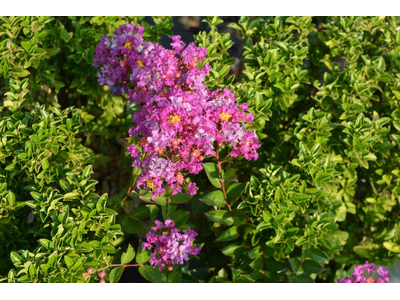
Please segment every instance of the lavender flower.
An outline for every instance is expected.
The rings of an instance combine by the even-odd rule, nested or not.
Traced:
[[[137,188],[145,188],[152,192],[152,200],[166,192],[164,186],[168,184],[173,195],[183,190],[192,195],[196,194],[197,188],[194,183],[187,184],[183,178],[189,174],[198,174],[203,168],[201,163],[206,156],[216,155],[215,144],[220,146],[224,144],[231,147],[230,156],[237,157],[242,155],[248,160],[259,158],[256,151],[260,146],[256,133],[245,129],[245,124],[253,123],[254,115],[248,112],[249,104],[238,104],[234,94],[228,89],[218,89],[212,92],[205,86],[205,77],[212,68],[207,64],[201,69],[198,64],[205,59],[207,49],[203,47],[196,47],[193,42],[186,46],[181,40],[181,36],[171,36],[173,50],[166,49],[159,44],[143,41],[143,27],[127,24],[119,27],[112,37],[103,36],[96,50],[93,66],[99,68],[98,79],[100,85],[109,85],[109,89],[114,95],[129,94],[129,100],[135,101],[141,108],[133,114],[134,125],[129,131],[129,137],[139,137],[139,146],[129,146],[128,150],[133,160],[132,164],[143,170],[137,183]]]
[[[390,272],[383,267],[382,266],[378,268],[377,272],[380,277],[381,278],[375,279],[374,280],[374,276],[376,273],[376,265],[372,263],[371,264],[366,261],[367,262],[363,265],[358,265],[354,267],[354,271],[352,275],[353,278],[349,278],[347,275],[344,279],[339,278],[337,283],[385,283],[389,281],[389,279],[388,274]],[[367,275],[365,277],[365,271],[367,271]]]
[[[189,260],[189,255],[198,255],[200,252],[202,247],[195,247],[193,243],[197,234],[194,230],[187,230],[183,233],[175,227],[173,220],[167,219],[164,224],[157,220],[155,222],[156,226],[151,228],[152,231],[148,232],[146,236],[147,242],[142,243],[143,250],[147,248],[154,251],[150,255],[150,264],[154,267],[158,266],[160,270],[163,270],[166,265],[170,265],[183,264]]]

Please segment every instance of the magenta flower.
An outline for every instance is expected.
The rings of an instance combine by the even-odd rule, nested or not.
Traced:
[[[358,265],[354,267],[354,271],[352,275],[353,278],[349,278],[347,275],[344,279],[339,278],[337,283],[385,283],[389,281],[389,279],[388,274],[390,272],[383,267],[382,266],[378,268],[377,272],[380,277],[381,278],[375,279],[374,280],[374,276],[376,273],[376,265],[372,263],[370,265],[367,260],[364,265]],[[365,271],[367,271],[367,275],[365,275]]]
[[[151,228],[152,231],[148,232],[146,236],[147,241],[142,244],[143,251],[146,248],[153,251],[150,255],[150,264],[154,267],[158,266],[161,271],[167,265],[183,264],[189,260],[189,255],[198,255],[200,252],[202,247],[195,247],[193,243],[197,234],[197,233],[191,230],[187,230],[184,234],[179,229],[175,228],[173,220],[167,219],[164,224],[157,220],[155,222],[156,226]]]
[[[129,137],[137,137],[139,145],[127,147],[133,161],[132,165],[139,167],[142,171],[136,187],[151,190],[153,200],[164,193],[168,184],[172,195],[184,190],[193,196],[198,190],[194,183],[186,184],[184,178],[190,174],[198,174],[203,168],[201,163],[205,157],[216,155],[216,146],[228,145],[231,149],[230,156],[237,157],[242,155],[248,160],[259,158],[256,151],[260,146],[256,133],[245,129],[245,124],[253,123],[254,115],[248,112],[249,104],[238,104],[234,95],[229,89],[218,89],[212,92],[205,85],[205,77],[211,69],[209,65],[199,68],[199,62],[203,61],[206,55],[206,47],[196,47],[193,42],[187,46],[181,40],[180,36],[171,36],[173,50],[166,49],[158,44],[144,41],[142,26],[121,25],[112,37],[103,36],[97,48],[93,66],[99,68],[98,79],[100,85],[108,85],[111,92],[116,95],[128,94],[130,99],[142,107],[132,115],[134,124],[129,131]]]

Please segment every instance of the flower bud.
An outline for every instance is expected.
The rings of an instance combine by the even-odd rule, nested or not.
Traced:
[[[168,271],[172,271],[173,270],[173,266],[171,265],[168,266]]]
[[[180,72],[176,72],[175,74],[175,78],[178,79],[181,77],[181,73]]]
[[[87,272],[89,275],[93,273],[93,269],[89,268],[88,267]]]
[[[179,145],[180,141],[178,139],[174,139],[176,140],[172,141],[172,143],[171,143],[173,148],[177,147]]]
[[[81,275],[83,276],[82,277],[86,279],[88,276],[89,278],[89,274],[85,273]]]
[[[106,282],[103,278],[102,280],[101,278],[100,283],[106,283]]]
[[[102,278],[106,275],[104,271],[100,271],[98,274],[99,277]]]

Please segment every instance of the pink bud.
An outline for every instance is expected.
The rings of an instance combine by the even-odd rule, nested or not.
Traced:
[[[81,277],[85,278],[89,277],[89,274],[85,273],[81,275],[83,276]]]
[[[172,271],[173,270],[173,266],[171,265],[168,266],[168,271]]]
[[[99,277],[102,278],[106,275],[104,271],[100,271],[98,274]]]
[[[103,278],[102,280],[101,278],[100,283],[106,283],[106,282]]]
[[[88,267],[87,272],[89,275],[93,273],[93,269],[89,268]]]

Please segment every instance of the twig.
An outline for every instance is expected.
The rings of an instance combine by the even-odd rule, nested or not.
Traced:
[[[305,252],[302,258],[299,266],[296,270],[296,272],[295,272],[293,277],[291,281],[293,283],[294,280],[299,270],[302,266],[302,264],[306,256],[306,254]]]
[[[167,184],[166,187],[166,216],[168,219],[168,212],[169,200],[170,196],[169,191],[169,184]]]
[[[217,141],[216,152],[216,156],[218,164],[220,181],[221,184],[224,197],[225,203],[227,206],[229,211],[232,216],[233,220],[235,217],[231,207],[228,202],[227,197],[227,196],[224,184],[224,180],[222,177],[222,163],[219,158],[219,146]],[[238,225],[237,227],[239,233],[241,234],[241,231]]]

